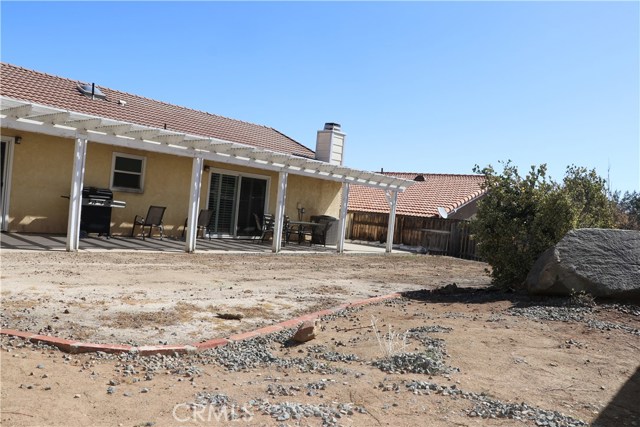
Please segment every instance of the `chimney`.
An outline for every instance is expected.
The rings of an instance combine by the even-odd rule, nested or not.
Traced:
[[[343,165],[343,159],[345,135],[346,134],[342,133],[340,124],[334,123],[325,123],[324,129],[317,132],[316,153],[316,159],[325,162],[336,165]]]

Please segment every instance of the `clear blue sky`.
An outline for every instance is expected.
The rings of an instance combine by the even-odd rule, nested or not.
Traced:
[[[498,166],[498,160],[512,159],[524,174],[532,164],[548,163],[551,176],[559,181],[569,163],[596,169],[605,179],[609,168],[613,190],[640,190],[639,2],[475,2],[341,3],[104,2],[29,3],[1,1],[1,57],[4,62],[237,119],[272,126],[314,150],[316,132],[326,122],[340,122],[347,136],[345,164],[367,170],[471,173],[474,164]]]

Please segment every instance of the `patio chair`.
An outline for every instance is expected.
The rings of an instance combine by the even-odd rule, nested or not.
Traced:
[[[254,217],[256,224],[257,230],[261,233],[258,239],[262,242],[270,236],[273,236],[274,227],[274,220],[273,215],[269,214],[264,214],[261,222],[258,214],[254,213]]]
[[[196,226],[198,231],[203,230],[202,237],[203,239],[205,236],[205,232],[207,229],[213,215],[213,210],[207,209],[201,209],[198,216],[198,220]],[[182,237],[184,240],[185,231],[187,227],[188,222],[188,218],[185,219],[184,227],[182,233]],[[209,234],[209,240],[211,240],[211,236]],[[196,235],[197,238],[197,232]]]
[[[260,236],[258,240],[262,242],[269,237],[273,237],[274,231],[275,217],[271,214],[263,214],[263,219],[261,222],[258,215],[254,213],[254,219],[255,219],[257,228],[260,230]],[[290,221],[288,216],[284,216],[282,236],[285,246],[289,239],[291,232]]]
[[[144,241],[145,239],[145,227],[149,227],[149,237],[151,237],[152,230],[155,226],[155,228],[159,228],[160,232],[160,239],[162,240],[164,236],[164,229],[162,220],[166,207],[156,206],[151,205],[149,208],[146,216],[144,217],[137,215],[135,216],[132,230],[131,235],[133,238],[136,226],[142,226],[142,235]]]
[[[317,226],[311,226],[307,224],[295,224],[295,222],[291,226],[290,234],[296,234],[297,236],[298,244],[300,244],[308,241],[310,246],[312,245],[313,241],[314,230]]]
[[[327,243],[334,245],[337,243],[338,226],[338,222],[337,218],[325,215],[318,216],[312,216],[311,221],[320,224],[317,226],[313,227],[312,236],[312,243],[322,244],[326,247]]]

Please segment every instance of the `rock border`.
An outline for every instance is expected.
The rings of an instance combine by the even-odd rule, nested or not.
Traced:
[[[216,338],[206,341],[182,345],[160,345],[138,346],[115,344],[106,344],[90,343],[27,332],[11,329],[0,329],[0,335],[13,336],[36,343],[41,343],[56,347],[62,351],[73,354],[95,352],[101,352],[118,354],[132,352],[143,356],[158,355],[168,355],[192,353],[223,346],[233,342],[242,341],[269,334],[282,330],[295,327],[305,321],[318,319],[323,316],[333,314],[344,309],[367,305],[387,300],[401,297],[401,293],[393,293],[388,295],[378,296],[344,304],[333,308],[322,310],[251,331],[232,335],[226,338]]]

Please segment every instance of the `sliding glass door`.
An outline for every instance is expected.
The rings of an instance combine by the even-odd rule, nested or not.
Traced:
[[[266,199],[267,181],[262,179],[247,177],[242,176],[241,180],[237,218],[237,235],[242,236],[257,235],[257,227],[255,215],[262,219],[264,212]]]
[[[238,181],[238,177],[236,176],[213,173],[211,177],[209,204],[209,209],[213,209],[214,213],[208,228],[208,233],[233,235],[235,222],[235,196],[237,191]]]
[[[257,234],[257,225],[255,219],[255,215],[262,219],[267,204],[269,177],[241,174],[228,171],[213,171],[211,175],[208,206],[214,213],[208,228],[209,233],[221,236],[251,236]]]

